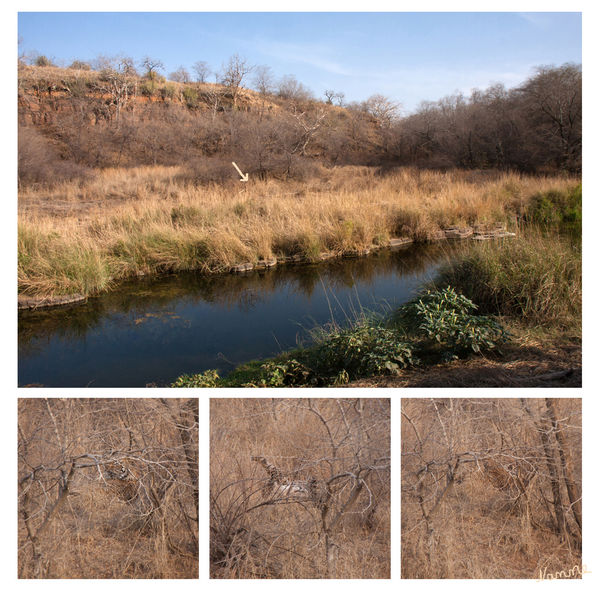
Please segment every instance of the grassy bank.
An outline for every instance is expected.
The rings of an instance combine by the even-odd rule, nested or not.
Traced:
[[[78,293],[91,295],[108,289],[113,282],[129,277],[195,269],[207,273],[224,272],[234,265],[272,257],[300,255],[314,261],[322,252],[339,252],[386,244],[391,237],[406,236],[424,242],[445,226],[502,223],[512,227],[517,217],[525,216],[543,195],[569,196],[578,180],[565,177],[529,177],[508,173],[454,171],[445,173],[404,169],[386,173],[367,167],[347,167],[322,170],[320,176],[304,183],[250,180],[247,184],[199,185],[179,167],[149,167],[103,170],[88,180],[47,187],[22,188],[19,198],[19,292],[24,295],[47,296]]]
[[[528,229],[525,235],[514,241],[505,241],[499,249],[495,244],[487,243],[463,256],[442,270],[437,280],[438,287],[449,285],[456,287],[460,292],[477,303],[481,312],[509,318],[526,327],[580,330],[582,307],[582,262],[580,241],[571,237]]]
[[[530,358],[530,364],[525,367],[520,386],[540,386],[545,379],[579,381],[582,298],[581,252],[579,239],[533,228],[512,239],[480,245],[447,264],[430,290],[385,318],[363,314],[348,327],[331,326],[314,334],[314,343],[307,348],[291,351],[273,359],[242,365],[223,379],[214,371],[179,378],[172,386],[197,387],[339,386],[372,377],[390,377],[381,386],[390,386],[428,368],[438,368],[442,372],[453,371],[472,358],[485,354],[485,363],[505,357],[505,373],[514,372],[508,365],[524,356]],[[477,385],[485,384],[484,362],[473,374]],[[511,382],[501,386],[518,386],[515,375]],[[554,356],[547,353],[551,348],[561,350]],[[475,386],[464,379],[464,383],[453,386]],[[534,383],[535,374],[541,377],[539,384]],[[365,381],[359,386],[376,386]]]

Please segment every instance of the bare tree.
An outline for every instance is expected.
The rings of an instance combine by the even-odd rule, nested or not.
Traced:
[[[253,83],[257,91],[262,95],[267,95],[272,93],[274,88],[274,77],[272,70],[269,66],[262,65],[260,66],[256,66],[254,70]]]
[[[191,77],[188,71],[181,65],[177,70],[169,74],[169,79],[176,82],[183,83],[187,83],[191,82]]]
[[[396,102],[380,94],[374,94],[363,103],[363,109],[369,113],[379,121],[380,125],[388,127],[398,115],[399,111],[399,103]]]
[[[514,168],[528,172],[560,169],[573,172],[580,172],[582,153],[582,104],[581,100],[582,80],[581,65],[565,64],[559,67],[547,66],[537,68],[534,75],[518,88],[507,91],[502,85],[493,85],[484,91],[474,90],[469,98],[458,93],[435,102],[424,103],[415,114],[398,122],[401,133],[401,160],[407,163],[475,168],[482,167]]]
[[[293,154],[297,153],[302,155],[306,155],[306,149],[322,125],[325,120],[327,115],[324,110],[320,109],[312,113],[294,111],[292,115],[297,127],[301,132],[296,142],[291,148],[290,152]]]
[[[200,83],[205,83],[208,77],[212,72],[207,62],[203,61],[196,61],[192,67],[196,75],[196,81]]]
[[[338,106],[342,106],[344,101],[345,95],[343,92],[333,91],[335,90],[327,89],[324,93],[326,99],[326,103],[332,105],[335,101]]]
[[[336,96],[336,91],[332,90],[325,90],[324,93],[326,100],[327,104],[333,104],[333,100]]]
[[[582,75],[581,66],[574,64],[565,64],[560,67],[537,67],[536,75],[518,89],[528,115],[534,124],[538,146],[546,152],[553,149],[558,166],[572,171],[580,167],[580,160],[582,140]]]
[[[127,56],[122,56],[111,58],[100,56],[96,61],[96,66],[101,68],[100,75],[96,84],[96,89],[103,93],[109,94],[111,98],[111,105],[114,105],[115,113],[114,117],[117,127],[120,123],[122,109],[126,106],[129,101],[131,94],[135,94],[137,86],[136,72],[131,58]]]
[[[345,93],[341,91],[338,91],[335,96],[337,106],[343,106],[344,104],[345,97]]]
[[[141,67],[145,70],[144,76],[150,80],[154,80],[157,76],[159,71],[164,69],[164,64],[160,60],[146,56],[140,62]]]
[[[253,70],[253,66],[249,64],[246,58],[242,57],[235,53],[229,60],[227,64],[223,66],[221,78],[221,83],[228,88],[233,100],[233,107],[236,108],[238,95],[243,81]]]
[[[272,93],[274,89],[274,79],[271,68],[268,66],[262,65],[255,68],[253,79],[254,88],[259,92],[261,97],[260,114],[260,121],[263,118],[266,104],[266,97]]]
[[[295,76],[291,75],[286,75],[279,81],[278,88],[278,95],[283,98],[296,101],[306,101],[313,98],[312,92],[307,87],[297,80]]]
[[[19,47],[18,56],[18,67],[21,68],[25,66],[27,62],[28,58],[27,54],[22,48],[24,41],[23,37],[20,34],[18,37],[18,49]]]

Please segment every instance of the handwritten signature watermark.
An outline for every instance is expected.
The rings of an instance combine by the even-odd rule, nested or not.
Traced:
[[[562,579],[570,579],[577,578],[578,576],[582,577],[583,574],[592,573],[591,571],[587,569],[586,565],[583,564],[582,566],[575,565],[568,570],[564,570],[555,572],[548,572],[547,567],[539,570],[539,577],[537,581],[551,580]]]

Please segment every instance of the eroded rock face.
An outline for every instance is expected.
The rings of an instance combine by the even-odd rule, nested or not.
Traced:
[[[444,234],[446,239],[463,239],[468,238],[473,235],[474,231],[471,227],[456,227],[448,227],[444,229]]]
[[[254,268],[253,264],[249,263],[245,263],[237,265],[236,265],[230,268],[231,273],[241,273],[245,272],[252,271]]]
[[[260,260],[256,263],[255,268],[258,269],[265,269],[273,267],[277,265],[277,259],[273,257],[266,259]]]
[[[28,297],[19,295],[18,300],[18,309],[21,310],[33,309],[66,305],[86,301],[87,296],[79,294],[73,294],[71,295],[56,296],[48,297]]]

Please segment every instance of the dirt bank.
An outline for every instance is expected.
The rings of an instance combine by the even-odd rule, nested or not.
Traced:
[[[582,387],[582,350],[580,338],[572,335],[547,341],[527,336],[521,336],[513,343],[502,348],[502,354],[498,353],[419,368],[404,370],[400,375],[375,377],[352,382],[348,387],[363,388],[369,387],[398,388],[446,387],[451,388],[541,388]]]

